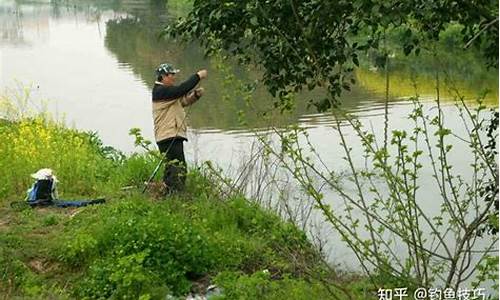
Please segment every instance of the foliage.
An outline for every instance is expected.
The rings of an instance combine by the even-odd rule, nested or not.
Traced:
[[[478,235],[481,236],[486,232],[490,234],[498,234],[499,230],[499,193],[498,178],[488,178],[486,182],[481,185],[479,192],[479,196],[482,197],[487,204],[493,208],[488,215],[488,221],[478,229]],[[498,138],[499,112],[492,110],[491,114],[492,118],[489,120],[489,124],[482,128],[482,129],[486,131],[487,140],[486,144],[482,146],[484,150],[484,154],[485,158],[498,168],[498,165],[494,164],[498,158],[497,142]],[[496,171],[498,174],[498,169]]]
[[[105,298],[112,296],[122,298],[128,295],[135,298],[150,292],[153,287],[161,287],[176,294],[184,294],[190,290],[190,280],[199,278],[208,273],[216,273],[220,270],[253,270],[264,267],[269,268],[278,275],[289,271],[299,276],[301,266],[295,267],[286,259],[294,248],[293,255],[308,257],[312,254],[305,235],[292,226],[281,222],[276,216],[262,212],[256,207],[248,204],[242,199],[235,199],[222,206],[200,199],[197,204],[185,205],[175,208],[171,207],[181,204],[175,201],[169,205],[146,202],[142,199],[131,199],[103,207],[89,209],[73,218],[67,225],[62,239],[58,257],[67,264],[80,267],[89,266],[85,278],[78,289],[78,297]]]
[[[71,289],[62,291],[57,277],[47,295],[71,293],[78,298],[105,298],[112,297],[122,299],[143,297],[160,298],[169,293],[180,295],[188,293],[194,280],[224,270],[251,272],[266,267],[277,275],[286,273],[295,276],[306,276],[304,271],[318,259],[305,234],[291,224],[284,223],[276,216],[249,203],[239,195],[222,202],[215,185],[199,172],[191,172],[188,179],[189,193],[184,196],[197,200],[190,202],[180,196],[163,203],[153,203],[143,196],[134,194],[128,195],[118,190],[125,184],[141,185],[157,161],[154,154],[135,154],[125,157],[104,146],[97,135],[79,132],[42,118],[2,122],[1,132],[3,138],[12,143],[2,144],[13,169],[3,177],[8,182],[18,182],[23,191],[25,183],[16,176],[20,172],[34,172],[27,169],[33,162],[42,161],[55,169],[61,181],[60,189],[66,193],[92,193],[91,188],[109,192],[107,205],[83,208],[75,217],[66,215],[64,211],[19,211],[7,228],[9,242],[1,243],[2,257],[16,257],[3,264],[2,282],[8,282],[9,292],[20,291],[23,295],[40,294],[42,265],[57,264],[55,272],[70,273]],[[43,157],[52,155],[57,149],[60,165]],[[73,170],[69,174],[60,172],[71,163]],[[20,193],[9,184],[6,194]],[[32,155],[21,155],[25,147],[31,147]],[[141,140],[140,132],[133,131],[135,138]],[[21,137],[28,137],[35,143],[29,144]],[[33,263],[36,272],[26,266]],[[72,188],[68,183],[74,183],[78,190]],[[114,202],[115,195],[123,199]],[[74,164],[85,163],[81,168]],[[44,257],[41,263],[37,257]],[[33,231],[38,232],[33,239]]]
[[[356,118],[344,115],[358,136],[366,159],[364,167],[356,167],[352,148],[339,122],[337,129],[351,175],[346,176],[354,193],[347,191],[315,150],[305,131],[293,126],[289,131],[275,131],[281,142],[278,150],[262,138],[269,152],[282,159],[282,164],[315,200],[318,208],[358,258],[362,268],[376,287],[388,283],[410,287],[429,286],[439,282],[446,286],[457,287],[473,275],[475,267],[487,261],[487,255],[498,240],[495,236],[480,249],[479,264],[471,262],[479,234],[488,228],[494,232],[498,219],[495,203],[498,196],[498,177],[497,154],[484,143],[484,106],[479,102],[476,109],[470,109],[456,89],[451,88],[458,103],[457,109],[467,133],[462,139],[472,154],[470,174],[454,174],[449,156],[454,150],[448,140],[456,134],[445,126],[441,102],[441,69],[434,71],[437,115],[424,115],[418,94],[414,99],[415,109],[408,117],[413,123],[413,131],[394,130],[390,138],[388,133],[389,65],[391,37],[405,55],[419,54],[423,48],[431,61],[439,61],[436,42],[461,48],[477,46],[487,66],[498,67],[498,5],[494,0],[471,3],[451,1],[295,1],[248,1],[194,1],[192,13],[165,30],[173,37],[199,38],[207,54],[222,53],[234,56],[242,63],[256,65],[263,70],[263,82],[271,94],[280,98],[276,105],[285,108],[290,107],[290,94],[306,89],[327,88],[328,96],[311,100],[320,112],[334,106],[343,89],[348,90],[355,80],[350,77],[354,67],[359,65],[359,57],[368,50],[375,53],[376,66],[386,71],[386,95],[384,141],[379,141]],[[440,201],[438,211],[426,212],[419,197],[420,181],[424,172],[431,172]],[[323,198],[326,185],[345,203],[344,212],[334,211]],[[406,248],[408,255],[402,258],[394,250],[395,245]],[[299,139],[306,139],[309,149],[304,149]],[[497,134],[494,128],[490,134],[496,140]],[[306,153],[316,157],[317,165]],[[424,229],[430,232],[430,237],[424,235]],[[493,264],[486,263],[489,272]],[[451,234],[455,243],[449,243]]]
[[[10,104],[8,112],[11,117],[7,120],[0,121],[0,138],[3,142],[0,146],[0,176],[6,181],[0,188],[0,199],[24,200],[25,192],[31,185],[33,180],[29,175],[42,168],[52,168],[60,182],[58,189],[62,198],[81,196],[87,197],[108,191],[114,191],[125,186],[142,186],[143,182],[147,179],[157,163],[159,154],[156,150],[141,154],[135,153],[127,157],[119,151],[109,146],[105,146],[96,132],[83,132],[68,128],[61,122],[54,121],[47,114],[42,114],[25,117],[24,109],[15,106],[13,99],[5,97],[2,104]],[[140,132],[130,131],[136,138],[140,138]],[[143,140],[137,145],[148,146],[147,141]],[[13,113],[19,111],[23,113]]]
[[[493,199],[498,199],[498,169],[496,152],[485,146],[485,130],[490,128],[486,139],[497,139],[498,133],[494,128],[485,126],[486,108],[480,103],[473,109],[469,108],[461,97],[457,99],[456,110],[463,120],[466,136],[459,137],[471,154],[470,168],[466,174],[456,174],[449,159],[456,149],[449,142],[456,134],[445,126],[443,112],[438,100],[435,114],[425,114],[421,102],[415,97],[414,109],[407,118],[413,123],[412,131],[393,130],[390,144],[385,145],[357,119],[347,115],[350,124],[359,138],[365,159],[364,167],[358,166],[353,154],[353,149],[346,140],[345,130],[338,122],[336,130],[340,137],[345,154],[344,159],[350,172],[343,181],[333,178],[334,171],[323,164],[315,164],[321,161],[305,131],[297,128],[291,131],[278,133],[281,143],[280,149],[268,148],[270,152],[282,159],[282,163],[313,198],[326,219],[357,256],[361,266],[375,286],[404,286],[410,288],[440,284],[457,288],[474,275],[483,280],[490,280],[492,276],[473,273],[480,266],[484,274],[494,273],[498,266],[486,262],[491,260],[490,255],[498,241],[498,236],[488,236],[479,241],[476,235],[480,235],[487,229],[493,232],[498,226],[498,213]],[[325,185],[343,203],[342,210],[333,210],[325,198]],[[438,195],[432,200],[436,207],[429,211],[420,189],[424,188],[429,189],[435,188]],[[423,185],[423,174],[430,171],[434,185]],[[302,138],[306,140],[309,152],[317,159],[312,159],[298,141]],[[408,255],[401,257],[394,247],[404,247]],[[465,264],[475,256],[479,257],[477,262]]]
[[[109,172],[113,165],[113,161],[106,159],[94,136],[90,134],[64,128],[62,125],[40,117],[32,119],[26,119],[0,124],[0,138],[3,142],[0,146],[2,154],[0,158],[0,175],[5,181],[0,190],[0,197],[4,198],[8,196],[24,198],[24,191],[32,184],[31,174],[42,168],[50,168],[56,171],[57,177],[65,187],[64,191],[70,194],[95,194],[98,182],[109,177]]]
[[[129,187],[142,187],[151,174],[152,171],[158,163],[157,155],[151,154],[150,153],[142,154],[134,153],[121,162],[115,168],[109,179],[105,185],[105,187],[116,191],[117,189]],[[156,177],[158,178],[162,175],[158,173]]]
[[[377,68],[383,71],[386,66],[390,74],[391,80],[406,75],[428,78],[423,82],[419,79],[418,88],[423,88],[422,84],[428,84],[434,86],[435,73],[438,69],[448,77],[460,82],[462,93],[469,91],[481,91],[486,88],[494,91],[488,95],[492,98],[491,103],[496,103],[498,98],[497,86],[498,74],[494,69],[488,70],[485,66],[487,62],[486,58],[482,57],[482,53],[474,49],[463,49],[464,34],[461,33],[463,26],[456,24],[450,24],[440,33],[438,42],[428,42],[422,45],[422,50],[418,55],[405,55],[404,42],[406,33],[404,28],[396,27],[386,31],[381,48],[369,50],[366,58],[361,60],[362,69]],[[466,95],[469,99],[474,99],[476,95]],[[412,95],[414,91],[408,91],[405,96]],[[392,94],[394,89],[392,84],[390,84]],[[453,99],[452,95],[445,98]],[[407,85],[412,88],[412,83]],[[367,71],[359,69],[355,71]],[[447,93],[443,88],[442,92]]]
[[[484,57],[488,59],[490,65],[498,66],[498,9],[495,1],[468,2],[415,0],[411,1],[322,1],[318,0],[298,1],[258,1],[254,0],[236,1],[194,1],[192,12],[165,31],[175,37],[198,38],[206,49],[207,54],[213,54],[223,49],[243,63],[254,63],[263,69],[262,81],[273,96],[279,96],[280,102],[275,105],[284,105],[289,94],[306,88],[310,90],[321,86],[328,90],[328,97],[311,101],[321,112],[335,104],[343,89],[348,90],[354,81],[348,75],[359,62],[359,56],[369,49],[381,49],[380,39],[384,37],[387,30],[398,27],[405,29],[401,41],[405,54],[418,53],[423,42],[439,40],[440,34],[451,24],[458,24],[463,26],[464,39],[463,46],[475,45],[481,49]],[[369,36],[359,40],[358,36]]]
[[[0,290],[4,295],[37,298],[109,298],[124,299],[135,298],[152,299],[163,298],[169,294],[183,295],[190,291],[193,281],[214,276],[222,271],[253,273],[261,269],[269,269],[278,280],[285,274],[298,278],[308,277],[308,270],[315,268],[319,257],[303,232],[270,212],[265,211],[238,195],[227,197],[221,194],[216,183],[210,181],[202,169],[189,172],[187,193],[170,198],[168,202],[155,202],[131,189],[121,190],[124,185],[140,186],[156,164],[157,159],[154,153],[136,154],[127,157],[113,149],[105,146],[96,133],[83,133],[51,120],[45,115],[26,118],[20,115],[0,122],[0,137],[7,142],[0,145],[3,154],[0,158],[4,183],[0,204]],[[58,191],[67,195],[91,195],[98,192],[106,194],[107,201],[105,205],[69,210],[53,208],[11,211],[6,200],[17,195],[23,195],[30,182],[29,174],[36,171],[36,164],[54,169],[61,182]],[[132,134],[140,145],[148,145],[138,130],[132,130]]]
[[[142,135],[140,128],[133,128],[129,130],[129,135],[133,136],[135,140],[134,143],[136,147],[140,147],[149,152],[152,151],[150,147],[151,147],[152,142],[144,138]]]
[[[286,103],[290,93],[301,90],[304,86],[311,90],[318,86],[325,86],[334,98],[340,95],[342,87],[348,87],[347,79],[342,73],[352,71],[350,61],[357,59],[352,46],[345,40],[346,28],[352,21],[350,17],[344,18],[344,12],[352,6],[347,3],[316,1],[308,1],[297,4],[292,1],[265,2],[257,1],[231,1],[213,2],[195,1],[193,10],[187,18],[173,26],[169,31],[174,37],[181,34],[199,38],[209,54],[215,53],[222,49],[227,50],[243,62],[248,62],[253,58],[259,66],[264,66],[263,82],[273,96],[279,96],[281,103]]]
[[[286,277],[282,280],[277,281],[272,279],[269,270],[264,270],[248,275],[231,272],[224,272],[220,274],[215,278],[215,282],[223,288],[223,295],[216,298],[217,299],[277,299],[328,299],[332,297],[328,290],[319,282],[308,282],[304,280]]]
[[[8,299],[18,299],[13,295],[23,295],[22,298],[37,299],[69,299],[69,293],[59,286],[52,280],[47,278],[45,273],[46,269],[53,269],[52,277],[57,277],[57,267],[47,260],[49,256],[49,249],[54,237],[52,230],[56,231],[63,216],[57,213],[53,214],[46,214],[28,210],[15,213],[10,212],[1,205],[0,210],[0,243],[0,294]]]
[[[109,201],[104,205],[81,208],[75,211],[52,208],[37,210],[12,211],[5,207],[5,200],[0,207],[0,216],[7,223],[0,223],[0,244],[1,264],[0,291],[6,295],[37,298],[58,298],[101,299],[105,298],[128,299],[132,298],[159,299],[171,294],[184,295],[194,288],[193,282],[214,276],[223,271],[254,274],[257,270],[268,269],[273,275],[273,280],[281,280],[286,273],[291,278],[308,278],[310,269],[316,269],[319,256],[307,240],[305,234],[289,223],[236,195],[226,198],[220,194],[216,184],[208,180],[203,170],[192,170],[188,177],[188,193],[175,196],[164,202],[152,202],[149,198],[134,191],[119,192],[120,183],[138,182],[154,161],[153,156],[136,154],[118,159],[104,155],[95,145],[103,146],[94,138],[83,138],[80,147],[87,150],[104,163],[95,165],[96,170],[105,165],[110,175],[95,178],[94,184],[98,187],[107,187]],[[38,120],[21,120],[16,122],[5,122],[2,131],[14,130],[21,124],[30,132],[47,132],[60,134],[65,137],[80,136],[79,132],[61,127],[53,131],[53,124]],[[69,153],[60,153],[70,158],[76,152],[69,148],[62,148]],[[41,159],[39,150],[31,157],[36,161]],[[5,180],[13,180],[14,172],[5,175]]]
[[[99,219],[94,221],[91,226],[86,226],[81,222],[87,219],[82,216],[78,218],[67,228],[75,235],[65,243],[61,256],[64,261],[71,264],[81,264],[91,262],[90,272],[83,284],[82,295],[90,298],[108,297],[112,294],[127,295],[138,295],[145,284],[160,286],[169,285],[176,294],[187,293],[189,286],[187,279],[187,273],[193,276],[207,272],[215,263],[215,246],[202,239],[201,230],[177,216],[158,209],[153,209],[153,204],[129,201],[101,209],[98,214]],[[99,260],[99,256],[104,256],[106,260]]]
[[[284,99],[280,108],[284,110],[293,107],[293,111],[281,115],[280,110],[272,110],[274,100],[259,80],[262,74],[258,68],[238,65],[232,57],[204,57],[203,52],[196,40],[190,39],[184,46],[170,38],[158,39],[158,33],[162,23],[158,18],[164,11],[155,10],[150,12],[147,10],[133,11],[125,18],[119,17],[106,23],[105,47],[120,61],[130,66],[132,70],[148,87],[154,83],[154,75],[152,71],[161,61],[169,61],[181,69],[179,81],[197,71],[197,68],[206,67],[209,71],[210,79],[203,83],[207,94],[190,111],[189,123],[194,128],[216,128],[226,130],[249,128],[266,128],[271,121],[275,127],[295,123],[302,115],[310,113],[307,109],[307,99],[321,99],[325,97],[326,89],[318,88],[311,92],[306,92]],[[485,71],[483,60],[479,58],[476,51],[463,51],[461,29],[459,25],[454,25],[447,28],[442,34],[438,56],[457,76],[457,80],[463,81],[469,91],[475,91],[487,88],[497,91],[498,73]],[[390,64],[391,74],[391,93],[394,92],[393,80],[397,84],[400,76],[409,77],[414,72],[420,75],[419,86],[434,90],[434,71],[437,67],[433,55],[424,50],[418,57],[411,55],[405,56],[399,41],[405,30],[398,27],[387,31],[386,39],[390,53],[395,55]],[[369,51],[369,60],[359,56],[360,67],[356,71],[356,77],[359,87],[353,87],[352,93],[344,93],[341,98],[343,107],[358,108],[363,102],[364,98],[357,95],[360,91],[372,89],[372,80],[383,80],[384,74],[366,72],[376,54],[383,57],[382,51]],[[252,89],[252,100],[249,104],[247,95],[239,92],[230,77],[236,77],[244,83],[252,83],[246,85],[242,92]],[[356,40],[370,37],[369,32],[364,32]],[[497,97],[490,93],[491,102],[497,103]],[[449,46],[445,41],[451,40],[455,41]],[[413,93],[411,82],[407,88]],[[244,126],[240,121],[244,112]],[[392,70],[399,71],[396,75]]]

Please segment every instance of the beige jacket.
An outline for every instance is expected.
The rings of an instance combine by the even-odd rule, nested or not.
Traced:
[[[184,108],[194,103],[200,98],[196,96],[194,90],[183,97],[167,101],[153,101],[153,110],[154,126],[155,140],[159,142],[168,138],[177,137],[187,138],[187,131],[186,114]]]

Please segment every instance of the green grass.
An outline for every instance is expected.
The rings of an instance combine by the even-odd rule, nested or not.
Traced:
[[[4,182],[0,195],[0,295],[7,299],[165,299],[166,295],[181,297],[191,292],[203,292],[209,283],[215,283],[224,290],[218,299],[332,299],[329,285],[321,282],[335,279],[332,272],[323,267],[319,255],[307,239],[305,234],[292,224],[283,221],[274,213],[264,210],[241,196],[222,197],[218,192],[217,183],[207,179],[202,170],[191,170],[188,175],[186,192],[160,199],[140,192],[140,186],[147,178],[156,163],[153,155],[137,154],[126,157],[115,150],[103,146],[96,134],[83,133],[41,118],[0,123],[0,139],[5,142],[0,145],[0,175]],[[107,199],[106,204],[75,209],[65,208],[11,209],[10,201],[22,199],[32,180],[29,175],[42,167],[49,167],[55,170],[61,182],[59,189],[60,194],[67,197],[90,197],[103,194]],[[122,186],[137,186],[123,191]],[[336,290],[339,298],[346,298]]]

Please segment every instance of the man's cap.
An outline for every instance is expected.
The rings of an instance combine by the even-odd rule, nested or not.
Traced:
[[[172,64],[166,63],[162,63],[156,70],[156,72],[157,76],[165,74],[175,74],[181,71],[179,69],[175,69]]]

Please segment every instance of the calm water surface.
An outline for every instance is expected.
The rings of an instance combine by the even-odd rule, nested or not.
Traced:
[[[186,46],[158,38],[159,30],[183,8],[162,5],[160,1],[123,1],[119,4],[110,4],[106,1],[78,1],[78,5],[62,1],[58,4],[14,1],[0,1],[0,88],[14,94],[19,86],[30,86],[32,103],[37,103],[44,99],[50,112],[79,129],[97,131],[105,143],[127,152],[135,151],[133,140],[128,134],[129,128],[140,127],[146,139],[153,139],[150,89],[154,81],[154,69],[160,62],[171,62],[181,69],[178,80],[182,80],[201,68],[209,68],[209,79],[202,83],[208,92],[190,111],[190,142],[185,145],[187,158],[192,163],[211,159],[228,172],[234,171],[245,158],[254,140],[250,131],[265,128],[268,124],[252,109],[247,108],[244,100],[237,97],[227,100],[224,95],[231,92],[231,85],[224,82],[224,76],[216,67],[216,62],[205,59],[195,42]],[[331,128],[335,121],[331,114],[319,114],[307,109],[304,101],[299,101],[293,113],[275,118],[278,125],[297,124],[307,129],[311,140],[327,164],[340,172],[348,169],[342,162],[343,152],[339,144],[339,135]],[[372,71],[360,69],[356,75],[360,84],[342,98],[343,108],[356,115],[380,137],[383,131],[384,95],[384,77]],[[390,129],[411,129],[407,116],[412,107],[407,97],[414,95],[409,79],[400,74],[391,78]],[[471,98],[483,88],[493,89],[487,101],[497,103],[498,88],[494,77],[494,81],[469,79],[461,81],[460,85]],[[323,229],[330,242],[332,260],[350,266],[353,257],[334,234]],[[257,110],[266,110],[272,106],[272,100],[260,86],[253,95]],[[470,158],[460,152],[451,156],[457,167],[456,172],[465,171]],[[231,66],[238,79],[250,81],[258,77],[256,72],[249,72],[241,67]],[[433,83],[423,80],[419,92],[423,99],[433,100]],[[458,120],[451,117],[446,123],[460,134],[465,133]],[[245,111],[248,125],[242,127],[238,121],[239,110]],[[438,191],[423,188],[424,198],[432,198]],[[447,115],[453,116],[454,106],[448,103],[444,109]],[[422,178],[421,186],[432,186],[430,172],[428,178]],[[424,106],[425,111],[432,112],[434,105],[430,100]],[[354,155],[361,157],[360,147],[354,147]],[[427,210],[440,209],[429,202]],[[347,137],[354,137],[353,132],[346,128]]]
[[[78,6],[64,1],[49,3],[8,1],[0,1],[0,43],[1,59],[0,88],[14,90],[20,85],[32,86],[32,100],[44,99],[52,113],[81,129],[97,131],[106,143],[126,152],[134,151],[133,141],[128,135],[128,130],[133,127],[141,128],[146,137],[152,139],[152,130],[150,90],[154,80],[154,69],[160,63],[166,61],[173,63],[183,71],[177,80],[181,81],[200,68],[209,68],[211,77],[202,84],[207,88],[207,95],[189,111],[192,133],[197,133],[205,148],[214,142],[217,146],[231,146],[252,128],[267,127],[267,123],[252,110],[246,107],[243,99],[224,100],[223,95],[231,92],[231,86],[224,83],[223,75],[214,67],[215,63],[204,58],[201,51],[195,44],[185,46],[158,38],[158,33],[179,9],[145,1],[123,1],[119,4],[107,5],[108,1],[77,1]],[[375,118],[383,113],[383,77],[370,71],[358,75],[361,84],[342,99],[344,109],[354,113],[363,119]],[[334,120],[331,115],[315,113],[313,109],[306,110],[305,100],[298,102],[297,109],[290,115],[282,118],[282,124],[298,123],[312,130],[330,126]],[[390,103],[391,118],[405,117],[401,113],[408,104],[406,91],[395,85],[396,92]],[[261,86],[255,93],[254,100],[258,109],[265,110],[271,107],[272,100]],[[243,80],[255,79],[257,75],[235,67],[238,77]],[[248,118],[246,128],[239,125],[237,113],[244,109]],[[400,82],[399,78],[393,82]]]

